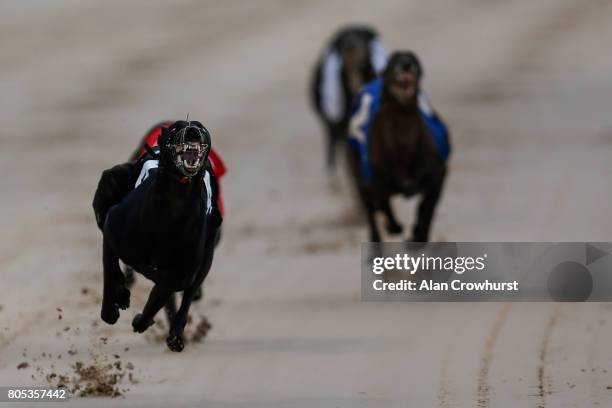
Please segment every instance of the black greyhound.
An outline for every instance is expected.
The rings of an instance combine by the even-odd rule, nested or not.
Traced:
[[[155,283],[143,311],[135,316],[132,323],[134,331],[141,333],[153,324],[154,317],[165,304],[171,322],[166,344],[172,351],[181,351],[184,347],[183,333],[193,297],[211,268],[215,242],[222,220],[216,204],[216,186],[208,158],[211,141],[209,132],[198,122],[179,121],[163,129],[159,141],[159,152],[150,151],[150,155],[159,159],[158,168],[131,162],[119,165],[103,172],[93,202],[98,226],[103,230],[103,257],[104,281],[101,319],[112,325],[119,319],[119,310],[129,307],[130,294],[119,266],[119,259]],[[180,307],[176,312],[173,292],[184,291]],[[140,184],[134,188],[137,178]]]
[[[169,127],[175,122],[171,121],[161,121],[149,129],[140,142],[135,150],[131,155],[129,161],[141,166],[149,158],[146,146],[158,146],[158,140],[161,135],[161,128]],[[123,271],[126,279],[126,287],[129,289],[135,282],[134,270],[128,265],[124,265]],[[209,155],[209,159],[215,171],[215,176],[218,176],[214,166],[224,166],[217,155],[217,164],[215,164],[215,159],[214,152],[211,147]],[[193,301],[199,301],[202,297],[202,286],[194,293]],[[169,302],[167,306],[168,313],[174,315],[175,306],[175,302]],[[215,244],[218,245],[222,234],[220,227]],[[219,185],[217,184],[213,187],[220,197]],[[212,182],[219,181],[218,177],[213,177]],[[130,190],[124,193],[129,193]]]
[[[397,52],[392,55],[383,74],[383,88],[381,105],[373,120],[368,137],[368,155],[370,159],[374,181],[367,184],[361,176],[359,154],[356,149],[348,149],[348,161],[361,201],[366,213],[372,242],[380,242],[381,238],[373,214],[380,209],[387,217],[387,232],[392,233],[401,233],[403,228],[394,215],[390,203],[390,197],[399,194],[409,197],[419,194],[422,196],[418,208],[417,219],[413,228],[411,240],[415,242],[427,242],[436,206],[440,197],[446,173],[446,163],[439,156],[429,130],[420,115],[417,103],[417,93],[421,72],[420,63],[412,52]]]

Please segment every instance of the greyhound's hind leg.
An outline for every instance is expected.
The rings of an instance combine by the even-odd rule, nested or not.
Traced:
[[[115,324],[119,317],[119,309],[125,309],[129,307],[130,295],[129,290],[124,285],[124,277],[121,271],[118,259],[106,237],[103,242],[103,267],[104,271],[103,276],[103,297],[101,313],[102,320],[110,324]]]

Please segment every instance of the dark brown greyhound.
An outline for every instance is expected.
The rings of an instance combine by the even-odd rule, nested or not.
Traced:
[[[390,203],[390,197],[399,194],[408,197],[419,195],[422,197],[418,206],[417,219],[413,228],[411,241],[427,243],[436,206],[439,200],[447,171],[445,161],[440,158],[428,129],[419,112],[417,98],[420,76],[420,66],[414,54],[407,52],[397,52],[392,55],[383,75],[384,84],[381,105],[373,120],[368,137],[368,153],[375,181],[367,184],[360,175],[358,151],[349,148],[349,164],[362,203],[366,212],[371,242],[380,242],[381,238],[374,217],[375,211],[382,211],[387,219],[387,232],[392,233],[401,233],[403,228],[394,215]]]

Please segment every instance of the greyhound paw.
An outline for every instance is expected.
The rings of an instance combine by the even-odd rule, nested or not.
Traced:
[[[130,290],[122,286],[117,288],[115,296],[115,300],[116,304],[119,308],[124,310],[128,308],[130,304]]]
[[[113,303],[103,301],[101,312],[101,317],[103,321],[111,325],[115,324],[119,317],[119,310],[117,306]]]
[[[184,341],[182,335],[178,334],[170,334],[167,338],[166,340],[168,348],[172,351],[177,352],[181,352],[184,348]]]
[[[396,223],[389,222],[386,226],[386,231],[390,234],[394,235],[401,234],[403,231],[403,226],[400,224],[396,222]]]
[[[145,321],[142,316],[142,314],[137,314],[134,318],[132,322],[132,326],[134,331],[140,333],[142,333],[148,329],[148,328],[154,324],[154,320],[150,319],[149,321]]]

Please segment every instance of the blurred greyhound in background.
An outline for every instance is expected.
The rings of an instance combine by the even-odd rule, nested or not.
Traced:
[[[328,170],[333,173],[335,166],[337,145],[346,139],[352,103],[361,86],[375,78],[383,69],[386,63],[386,55],[379,37],[375,30],[366,26],[351,25],[340,29],[333,37],[315,66],[310,88],[310,98],[313,106],[326,132],[326,159]]]

